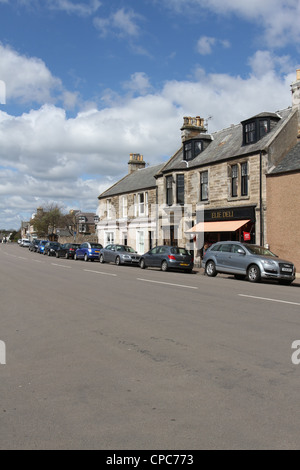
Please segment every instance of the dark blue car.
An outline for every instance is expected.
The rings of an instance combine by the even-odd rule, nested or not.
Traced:
[[[84,242],[78,249],[77,248],[74,258],[76,260],[84,259],[82,260],[86,261],[90,261],[88,260],[94,261],[95,259],[99,261],[99,257],[100,251],[103,247],[101,244]]]
[[[48,242],[48,240],[41,240],[39,244],[37,249],[37,253],[43,254],[44,252],[45,246]]]

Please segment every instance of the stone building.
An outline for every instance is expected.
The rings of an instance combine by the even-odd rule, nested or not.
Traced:
[[[157,191],[155,175],[160,171],[162,165],[150,167],[147,167],[142,155],[138,154],[131,154],[128,164],[128,175],[99,196],[99,205],[98,210],[99,222],[97,227],[98,233],[98,241],[104,246],[114,243],[118,243],[131,246],[138,252],[143,253],[155,246],[156,240],[156,227],[155,212],[151,211],[151,208],[155,207],[157,200]]]
[[[99,197],[99,211],[98,238],[100,243],[105,244],[114,242],[130,244],[140,252],[146,251],[154,244],[173,244],[189,247],[198,257],[204,244],[222,240],[240,240],[264,245],[269,243],[267,223],[267,175],[282,162],[284,158],[297,144],[300,125],[300,71],[297,71],[297,79],[292,85],[292,107],[274,112],[262,112],[226,129],[209,134],[204,125],[204,119],[199,117],[185,117],[181,131],[181,145],[175,154],[166,163],[156,167],[145,168],[145,162],[140,154],[131,154],[129,164],[129,174]]]

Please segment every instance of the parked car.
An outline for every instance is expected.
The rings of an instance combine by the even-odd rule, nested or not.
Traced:
[[[30,240],[28,239],[23,238],[21,241],[20,246],[23,247],[29,248],[30,242]]]
[[[192,272],[194,265],[193,258],[190,252],[184,248],[169,246],[159,246],[154,248],[145,254],[141,256],[139,264],[142,269],[150,267],[160,267],[162,271],[166,271],[170,269],[178,269],[183,270],[187,272]]]
[[[38,246],[41,240],[37,239],[33,239],[30,244],[29,247],[29,251],[34,252],[36,252],[38,248]]]
[[[56,251],[56,257],[58,258],[63,257],[67,259],[72,258],[73,260],[76,252],[76,251],[80,246],[80,244],[70,243],[65,243],[67,244],[60,245],[60,246]]]
[[[37,253],[42,254],[43,254],[45,246],[48,242],[48,240],[41,240],[37,248]]]
[[[100,251],[103,247],[101,244],[84,242],[78,249],[77,248],[74,258],[75,260],[84,259],[84,261],[90,261],[99,260]]]
[[[269,250],[261,246],[257,245],[229,241],[227,242],[219,242],[212,245],[206,252],[203,258],[202,266],[208,276],[213,277],[220,273],[226,273],[233,274],[238,278],[245,278],[251,282],[259,282],[262,278],[278,280],[282,284],[291,284],[295,278],[295,267],[293,263],[279,258]]]
[[[45,245],[43,254],[46,255],[51,256],[55,256],[56,252],[56,250],[60,247],[60,243],[56,242],[49,242]]]
[[[141,256],[137,254],[137,252],[131,247],[124,245],[113,244],[107,246],[100,251],[100,263],[111,262],[115,263],[117,265],[125,264],[134,265],[138,266]]]

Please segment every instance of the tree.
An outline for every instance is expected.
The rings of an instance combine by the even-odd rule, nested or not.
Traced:
[[[33,219],[31,219],[30,223],[33,227],[36,232],[38,237],[46,237],[54,233],[56,228],[61,226],[62,222],[63,224],[64,215],[61,208],[57,205],[53,204],[49,204],[47,207],[43,208],[42,207],[37,209],[37,213]]]

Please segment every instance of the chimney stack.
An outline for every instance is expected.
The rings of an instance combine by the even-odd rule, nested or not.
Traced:
[[[132,153],[131,152],[130,157],[128,164],[128,174],[131,174],[137,170],[145,168],[146,164],[146,163],[143,159],[143,155]]]
[[[291,87],[292,95],[292,108],[298,110],[298,138],[300,138],[300,69],[296,69],[296,81],[292,83]]]
[[[181,136],[182,142],[183,142],[197,136],[200,133],[204,133],[208,130],[204,127],[204,119],[199,116],[195,116],[197,117],[186,117],[182,118],[184,119],[183,125],[181,129]]]

